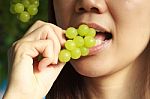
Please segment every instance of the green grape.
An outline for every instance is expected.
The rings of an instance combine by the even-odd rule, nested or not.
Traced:
[[[84,45],[84,41],[83,37],[79,36],[76,36],[73,40],[78,48],[79,47],[80,47]]]
[[[20,3],[20,0],[12,0],[13,3]]]
[[[84,36],[90,36],[95,37],[96,33],[96,30],[92,28],[89,28],[89,32]]]
[[[80,47],[81,55],[83,56],[87,56],[89,53],[89,49],[85,47]]]
[[[81,24],[77,30],[79,35],[81,36],[85,36],[89,31],[89,27],[87,25],[83,24],[82,26]]]
[[[36,0],[29,0],[30,2],[31,3],[32,3]]]
[[[74,59],[79,59],[81,55],[81,53],[80,48],[76,48],[72,50],[71,51],[71,58]]]
[[[33,16],[37,14],[38,12],[39,0],[11,0],[10,3],[10,9],[9,9],[12,14],[16,14],[17,18],[21,21],[24,22],[28,22],[31,18]]]
[[[19,17],[20,21],[24,22],[28,22],[30,20],[30,16],[28,12],[25,11],[21,13]]]
[[[71,58],[74,59],[78,59],[82,56],[87,56],[89,53],[89,48],[95,46],[96,42],[95,38],[93,37],[97,34],[96,33],[95,29],[91,28],[90,28],[86,25],[80,25],[78,29],[78,30],[73,27],[71,27],[67,29],[65,35],[66,33],[66,37],[70,40],[67,40],[65,43],[65,49],[61,50],[59,54],[59,61],[62,62],[68,62]],[[80,34],[79,35],[79,36],[76,35]]]
[[[23,7],[28,8],[30,4],[29,0],[22,0],[21,3],[25,6]]]
[[[15,3],[14,10],[16,13],[22,13],[24,10],[24,5],[20,3],[17,3],[16,5]]]
[[[31,3],[37,7],[39,6],[39,2],[40,1],[36,0],[33,2]]]
[[[72,39],[76,37],[77,35],[78,34],[76,29],[72,27],[71,27],[67,29],[66,32],[66,36],[68,39]]]
[[[10,7],[10,12],[13,14],[15,14],[15,10],[14,9],[15,5],[13,4],[11,4]]]
[[[95,38],[90,36],[86,36],[84,39],[84,46],[88,48],[93,47],[96,43],[96,42]]]
[[[76,48],[76,45],[74,41],[72,40],[67,40],[65,43],[65,48],[69,50],[74,50],[72,49]]]
[[[68,62],[71,58],[71,54],[68,50],[64,49],[60,51],[59,56],[59,61],[62,62]]]
[[[36,15],[38,11],[38,9],[35,5],[31,5],[27,8],[27,12],[28,11],[30,15]]]
[[[29,3],[34,3],[34,1],[40,1],[38,0],[28,0],[31,2]]]

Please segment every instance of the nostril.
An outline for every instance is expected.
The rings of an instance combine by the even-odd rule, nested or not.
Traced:
[[[98,13],[100,13],[98,9],[95,7],[88,9],[89,12]],[[86,12],[87,8],[86,10],[83,8],[79,8],[78,11],[82,13],[85,12]]]
[[[92,12],[96,13],[100,13],[98,8],[94,7],[90,9],[91,11]]]
[[[85,13],[85,9],[83,8],[79,8],[79,12],[83,13],[84,11]]]
[[[85,9],[83,8],[79,8],[80,11],[83,11]]]
[[[107,12],[108,7],[107,9],[107,5],[105,1],[106,0],[100,0],[100,2],[98,2],[95,0],[75,0],[77,1],[75,5],[75,11],[78,13],[84,12],[82,13],[86,12],[85,13],[87,12],[101,14],[105,12],[106,10]]]

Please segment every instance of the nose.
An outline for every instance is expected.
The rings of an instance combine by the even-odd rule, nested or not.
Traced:
[[[89,12],[101,14],[105,12],[106,10],[107,12],[107,5],[105,1],[106,0],[77,0],[76,7],[75,8],[76,12],[80,13]]]

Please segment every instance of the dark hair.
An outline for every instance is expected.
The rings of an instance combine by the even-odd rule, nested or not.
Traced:
[[[67,63],[63,69],[60,73],[58,77],[54,83],[52,87],[46,97],[46,99],[85,99],[83,98],[87,99],[89,99],[84,97],[86,96],[87,98],[86,90],[84,86],[83,77],[75,71],[73,67],[72,67],[70,63]],[[55,13],[54,14],[53,0],[49,0],[49,14],[48,12],[49,18],[49,22],[55,24],[56,24]]]
[[[49,0],[48,3],[48,21],[51,23],[56,24],[55,14],[54,11],[53,0]]]

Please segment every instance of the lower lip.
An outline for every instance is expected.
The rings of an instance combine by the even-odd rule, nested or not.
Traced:
[[[101,44],[97,44],[97,45],[89,49],[89,55],[93,55],[98,53],[109,47],[111,45],[112,39],[103,41],[102,42]]]

